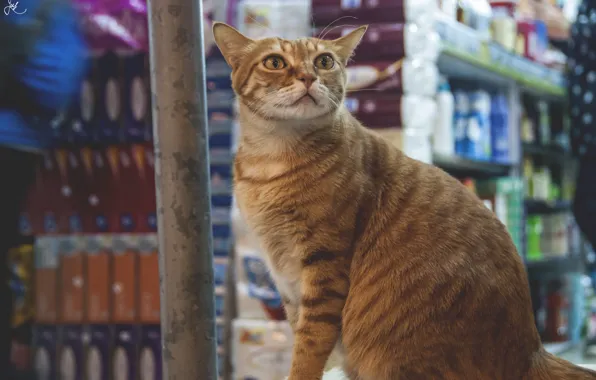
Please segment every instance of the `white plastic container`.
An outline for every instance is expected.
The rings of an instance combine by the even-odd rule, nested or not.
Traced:
[[[433,152],[437,154],[446,155],[454,155],[455,151],[454,126],[454,97],[451,91],[450,85],[445,77],[441,77],[439,88],[437,95],[437,116],[433,136]]]
[[[278,37],[288,39],[293,39],[311,36],[311,20],[310,16],[311,0],[244,0],[239,5],[237,17],[239,31],[251,38],[258,39],[269,37]]]

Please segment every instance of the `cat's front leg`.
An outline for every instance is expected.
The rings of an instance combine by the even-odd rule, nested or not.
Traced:
[[[289,380],[322,380],[325,365],[341,334],[342,314],[349,288],[348,267],[342,254],[327,251],[317,250],[304,256],[302,260],[301,283],[301,295],[291,369]]]

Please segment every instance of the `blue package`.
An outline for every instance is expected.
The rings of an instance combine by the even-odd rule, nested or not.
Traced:
[[[491,115],[492,153],[492,161],[505,163],[510,161],[509,140],[509,111],[507,99],[503,94],[498,94],[491,98]]]
[[[453,117],[455,148],[455,154],[459,156],[464,156],[464,148],[469,118],[469,102],[468,95],[462,91],[454,91],[454,113]]]
[[[470,113],[464,141],[463,152],[465,157],[476,160],[487,161],[491,159],[491,143],[490,110],[490,95],[484,91],[481,90],[470,93],[469,97],[470,107]]]

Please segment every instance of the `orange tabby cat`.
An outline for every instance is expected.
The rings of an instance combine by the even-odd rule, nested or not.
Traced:
[[[596,374],[555,358],[543,349],[534,323],[526,271],[507,230],[473,193],[443,171],[409,158],[353,118],[343,105],[346,83],[345,66],[367,28],[361,27],[334,42],[308,38],[291,41],[275,38],[252,41],[224,23],[214,25],[215,40],[232,69],[233,87],[239,99],[240,141],[235,163],[235,195],[243,217],[262,243],[275,281],[283,297],[289,319],[296,333],[290,380],[320,380],[327,360],[337,344],[345,362],[345,369],[352,380],[369,380],[596,379]]]

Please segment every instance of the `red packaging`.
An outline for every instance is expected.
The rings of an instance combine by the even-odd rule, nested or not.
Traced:
[[[538,58],[538,39],[536,31],[536,24],[532,21],[525,21],[519,21],[517,26],[518,34],[517,44],[516,49],[518,54],[522,55],[527,58],[534,61]]]
[[[119,212],[122,208],[122,204],[128,200],[126,195],[128,190],[124,181],[122,180],[123,176],[120,169],[120,150],[118,146],[113,145],[105,148],[104,153],[107,174],[106,179],[102,184],[100,193],[103,200],[104,204],[107,202],[105,211],[102,207],[103,214],[107,227],[107,231],[112,232],[121,232],[120,223]]]
[[[84,225],[82,216],[86,205],[86,194],[88,187],[86,180],[85,168],[82,163],[82,159],[81,152],[76,150],[70,150],[68,154],[67,186],[70,192],[69,198],[68,231],[71,233],[81,233],[89,230],[89,226]]]
[[[43,203],[42,205],[43,197],[42,166],[45,162],[43,160],[39,160],[35,166],[35,172],[33,181],[29,187],[24,209],[20,217],[19,225],[21,234],[26,236],[42,234],[43,230]]]
[[[357,63],[362,59],[371,60],[396,60],[406,56],[406,46],[405,35],[408,24],[398,23],[392,24],[376,24],[370,25],[355,51],[354,58]],[[347,25],[334,28],[318,28],[313,36],[318,37],[324,37],[324,39],[333,40],[341,37],[354,29],[352,25]]]
[[[49,151],[44,156],[40,172],[41,183],[43,187],[39,194],[39,202],[40,206],[39,210],[42,218],[42,225],[41,231],[46,234],[53,234],[59,232],[59,226],[58,215],[64,215],[64,209],[63,198],[61,195],[61,189],[60,176],[56,159],[53,152]],[[64,167],[66,167],[66,160],[64,160]]]
[[[432,25],[434,13],[437,8],[437,4],[436,0],[312,0],[312,7],[313,23],[320,28],[339,20],[340,18],[343,24],[352,24],[356,21],[360,23],[404,23],[408,22]]]
[[[138,201],[138,207],[135,214],[136,231],[145,233],[156,231],[155,205],[156,192],[155,194],[154,161],[153,147],[151,143],[144,143],[131,146],[131,156],[136,174],[134,186],[133,195]]]
[[[118,201],[116,208],[118,215],[118,232],[136,232],[138,227],[138,215],[140,215],[140,200],[138,194],[141,181],[140,173],[133,161],[133,152],[129,146],[120,146],[118,149],[118,163],[119,167],[115,184],[118,190]]]

